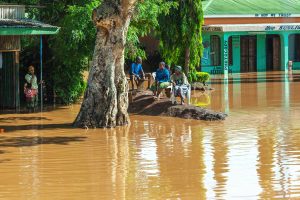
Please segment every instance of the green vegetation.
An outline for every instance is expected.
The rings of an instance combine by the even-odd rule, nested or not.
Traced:
[[[211,80],[210,79],[210,74],[206,72],[193,72],[188,74],[190,75],[188,76],[189,82],[193,83],[194,82],[199,82],[204,84],[205,85],[207,81]]]
[[[200,82],[204,84],[205,86],[205,84],[210,78],[210,74],[206,72],[196,72],[196,78],[195,82]]]
[[[159,16],[163,16],[169,13],[170,8],[175,8],[178,4],[172,1],[158,0],[144,0],[137,5],[135,14],[132,19],[129,27],[127,39],[125,58],[133,60],[138,56],[145,58],[147,57],[145,51],[141,47],[139,41],[139,37],[144,36],[150,33],[156,34],[158,29],[159,29],[160,25],[158,20]]]
[[[179,65],[184,66],[185,70],[187,74],[196,72],[196,67],[200,66],[200,61],[203,47],[202,46],[202,42],[201,31],[203,22],[203,18],[202,5],[201,0],[188,0],[184,1],[180,0],[168,0],[174,2],[175,2],[179,5],[170,9],[168,14],[164,16],[162,15],[159,20],[160,28],[161,51],[163,56],[167,63]]]

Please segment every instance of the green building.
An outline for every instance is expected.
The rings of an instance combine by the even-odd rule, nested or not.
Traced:
[[[233,73],[271,71],[288,71],[290,65],[292,64],[293,69],[300,69],[300,0],[203,0],[204,17],[203,36],[203,47],[204,45],[203,57],[201,61],[201,71],[204,71],[215,74],[222,73],[226,74]]]
[[[18,109],[20,106],[20,99],[22,94],[23,96],[23,91],[20,91],[20,85],[25,83],[20,83],[19,72],[20,64],[19,60],[21,48],[21,44],[20,39],[25,36],[39,36],[40,44],[40,52],[41,56],[40,66],[35,66],[40,68],[39,70],[41,73],[37,75],[42,79],[42,35],[47,35],[56,34],[60,28],[53,26],[37,21],[31,19],[25,18],[25,5],[0,5],[0,110],[9,108]]]

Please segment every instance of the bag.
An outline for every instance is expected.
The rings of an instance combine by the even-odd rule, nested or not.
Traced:
[[[25,88],[24,91],[24,95],[25,93],[26,98],[33,98],[37,93],[38,92],[34,89],[29,88]]]

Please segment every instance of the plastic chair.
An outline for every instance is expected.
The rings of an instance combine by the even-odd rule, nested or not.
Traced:
[[[176,101],[176,97],[177,97],[175,94],[175,89],[173,85],[172,88],[171,93],[172,91],[171,96],[170,98],[172,103],[173,105]],[[188,84],[188,88],[187,97],[188,103],[187,101],[188,105],[190,105],[191,99],[191,86],[192,85]]]

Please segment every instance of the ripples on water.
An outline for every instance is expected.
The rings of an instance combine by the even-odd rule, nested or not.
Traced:
[[[131,116],[131,126],[114,129],[96,129],[84,130],[71,128],[70,124],[78,112],[79,106],[73,106],[39,114],[0,114],[0,126],[5,128],[6,132],[0,134],[0,199],[139,199],[287,199],[300,199],[300,105],[300,86],[298,73],[293,75],[293,81],[287,82],[290,78],[278,73],[258,74],[235,75],[227,83],[216,77],[212,81],[212,86],[216,89],[211,93],[203,94],[199,92],[194,93],[192,102],[216,110],[227,112],[229,116],[224,122],[208,122],[146,116]]]

